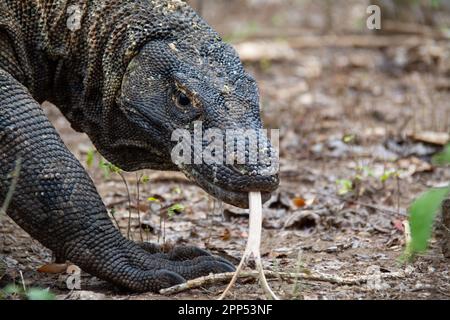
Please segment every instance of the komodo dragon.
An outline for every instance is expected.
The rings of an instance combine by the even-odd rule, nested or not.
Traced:
[[[265,200],[280,182],[277,173],[267,174],[267,164],[209,164],[205,162],[190,164],[174,164],[170,152],[175,145],[170,136],[175,129],[186,128],[193,133],[194,121],[202,121],[203,130],[209,128],[230,129],[235,128],[262,129],[259,111],[259,93],[254,79],[246,73],[235,51],[221,40],[220,36],[183,1],[175,0],[0,0],[0,205],[4,200],[12,181],[11,173],[18,158],[22,159],[20,177],[7,213],[19,225],[33,237],[53,251],[57,261],[71,261],[88,273],[132,291],[156,291],[208,273],[234,271],[232,264],[197,247],[176,247],[165,253],[158,245],[140,245],[124,238],[113,225],[93,183],[77,159],[69,152],[39,105],[46,100],[54,103],[62,112],[75,130],[86,133],[99,151],[107,160],[128,172],[142,169],[179,170],[213,196],[240,207],[248,207],[248,191],[261,191]],[[258,137],[258,147],[269,139],[261,133]],[[263,152],[273,153],[274,149],[268,142]],[[249,144],[246,140],[245,153],[247,157]]]

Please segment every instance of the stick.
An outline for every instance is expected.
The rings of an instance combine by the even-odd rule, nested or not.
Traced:
[[[343,198],[332,194],[324,193],[326,192],[315,191],[311,191],[311,193],[327,197],[329,197],[343,201],[343,202],[352,203],[359,205],[377,210],[381,212],[394,214],[395,215],[400,215],[405,216],[408,214],[404,211],[396,210],[394,209],[367,203],[356,200],[343,199]]]
[[[358,285],[366,283],[373,278],[373,276],[367,275],[356,277],[352,277],[344,278],[334,275],[318,273],[308,273],[282,272],[266,271],[264,271],[266,278],[297,279],[322,282],[326,282],[338,285]],[[213,284],[228,281],[236,276],[236,272],[227,272],[229,273],[212,274],[202,277],[190,280],[184,283],[160,290],[160,294],[169,295],[201,287],[208,284]],[[254,271],[243,271],[235,278],[251,278],[260,279],[260,273],[259,269]],[[391,279],[402,278],[405,276],[403,272],[393,272],[380,275],[382,279]]]

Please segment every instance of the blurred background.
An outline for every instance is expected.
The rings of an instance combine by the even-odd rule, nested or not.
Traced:
[[[444,186],[450,179],[449,169],[432,161],[434,155],[442,150],[449,139],[450,119],[450,0],[374,0],[191,0],[191,4],[238,52],[246,67],[257,78],[261,93],[261,110],[266,128],[280,129],[281,187],[265,205],[262,255],[267,268],[274,271],[297,271],[351,278],[376,272],[380,277],[376,285],[363,284],[355,286],[331,281],[290,281],[279,279],[271,280],[272,288],[284,299],[410,299],[448,299],[450,295],[450,277],[448,262],[443,256],[439,231],[432,239],[430,250],[408,265],[399,263],[407,240],[405,225],[408,207],[419,194],[431,187]],[[139,173],[109,172],[86,136],[73,131],[54,106],[46,104],[44,108],[66,143],[88,170],[115,220],[125,235],[129,229],[134,240],[195,244],[234,261],[242,254],[247,237],[248,213],[217,202],[178,173],[157,172],[148,170]],[[50,253],[32,240],[11,222],[1,224],[0,239],[11,252],[14,260],[29,281],[58,290],[56,279],[35,272],[35,268],[52,258]],[[231,297],[253,299],[264,297],[256,282],[248,281],[237,285]],[[224,287],[219,284],[179,294],[177,298],[215,298]],[[367,29],[368,7],[373,3],[381,8],[381,30]],[[105,284],[86,276],[83,283],[89,288],[98,288],[110,298],[122,297]],[[149,293],[134,298],[160,298]]]

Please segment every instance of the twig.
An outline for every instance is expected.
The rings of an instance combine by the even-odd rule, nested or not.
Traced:
[[[132,211],[131,213],[132,202],[130,192],[127,181],[123,174],[119,172],[118,173],[119,175],[126,188],[127,195],[128,199],[128,210],[129,214],[127,230],[127,239],[130,239],[130,235],[131,235],[131,239],[132,241],[131,228],[131,219]]]
[[[22,271],[20,270],[19,269],[20,278],[21,276],[22,285],[24,293],[26,293],[26,291],[27,291],[25,282]]]
[[[406,212],[402,212],[402,211],[384,207],[376,205],[365,203],[360,201],[354,200],[343,199],[342,197],[336,196],[332,194],[329,194],[318,191],[311,191],[311,193],[327,197],[331,197],[335,199],[341,200],[345,202],[349,202],[354,203],[359,205],[377,210],[383,212],[398,215],[406,216]]]
[[[137,200],[137,204],[138,222],[139,227],[140,241],[143,242],[144,242],[141,225],[141,221],[140,206],[140,183],[143,175],[138,176],[138,173],[136,173],[137,183],[136,181]]]
[[[17,185],[20,173],[22,161],[23,160],[19,157],[16,161],[15,168],[12,173],[12,179],[11,184],[2,206],[0,209],[0,214],[6,214],[6,212],[12,199],[12,197]]]
[[[120,231],[120,227],[118,222],[115,216],[115,211],[113,207],[110,211],[110,215],[111,215],[113,221],[115,222],[117,229],[118,230]]]
[[[335,275],[316,273],[279,272],[269,271],[265,270],[264,273],[267,278],[273,279],[273,278],[305,280],[313,281],[326,282],[338,285],[360,285],[366,283],[374,277],[369,275],[349,277],[345,278]],[[236,273],[234,272],[230,272],[228,273],[212,274],[202,277],[190,280],[184,283],[168,288],[160,290],[160,294],[169,295],[201,287],[208,284],[212,284],[230,281]],[[241,271],[237,277],[240,278],[253,278],[257,279],[261,276],[259,271]],[[387,279],[404,278],[404,272],[393,272],[391,273],[381,274],[381,278]]]

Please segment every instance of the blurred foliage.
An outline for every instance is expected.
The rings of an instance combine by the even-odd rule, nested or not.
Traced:
[[[11,284],[0,290],[0,299],[15,298],[31,300],[55,300],[55,295],[47,289],[34,288],[26,289],[22,287],[15,284]]]
[[[443,202],[450,193],[450,185],[442,188],[432,188],[423,194],[413,202],[409,209],[409,222],[411,230],[411,240],[407,245],[405,252],[405,258],[410,259],[417,253],[424,252],[427,248],[432,231],[434,222],[437,214],[441,207]],[[435,155],[434,159],[438,159],[437,162],[442,165],[446,164],[450,164],[450,143],[441,154]]]
[[[450,144],[448,144],[444,149],[443,151],[435,155],[432,160],[434,164],[439,165],[441,165],[450,164]]]

